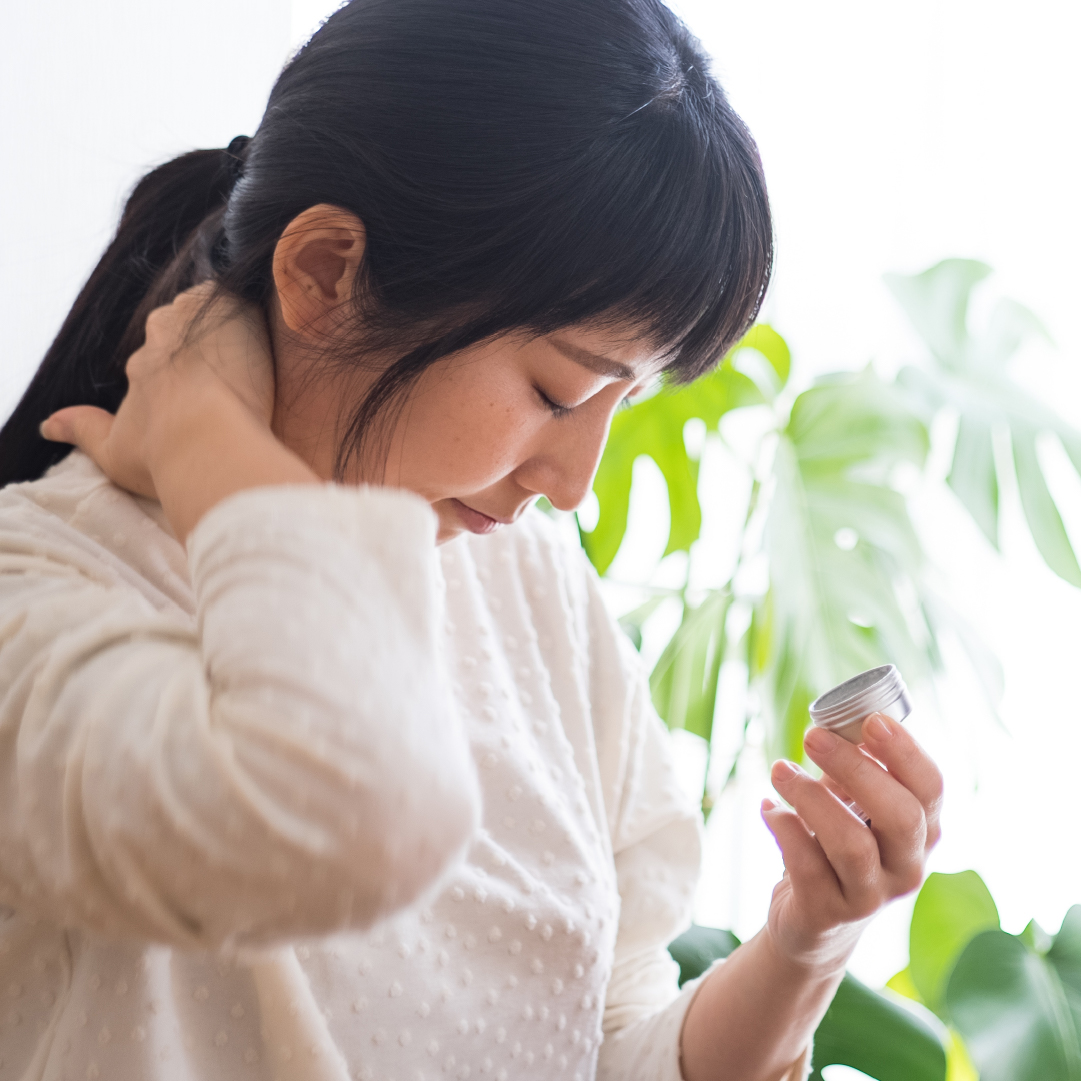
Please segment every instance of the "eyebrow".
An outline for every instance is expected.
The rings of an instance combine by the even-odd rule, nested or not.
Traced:
[[[619,379],[632,382],[639,378],[636,372],[626,365],[599,354],[591,352],[549,335],[548,341],[556,350],[569,359],[599,374],[615,377]]]

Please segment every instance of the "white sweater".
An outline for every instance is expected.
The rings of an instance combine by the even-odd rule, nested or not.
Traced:
[[[666,739],[629,645],[606,613],[589,567],[537,512],[492,538],[463,537],[436,549],[434,514],[420,498],[399,491],[328,486],[262,488],[233,496],[206,514],[182,549],[156,505],[116,489],[84,454],[74,453],[41,480],[0,490],[0,1081],[302,1081],[562,1078],[679,1081],[678,1037],[693,985],[680,992],[666,943],[687,926],[700,855],[700,818],[677,788]]]

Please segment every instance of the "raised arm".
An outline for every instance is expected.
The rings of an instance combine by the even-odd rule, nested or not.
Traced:
[[[197,618],[156,610],[139,592],[10,501],[0,520],[0,901],[65,924],[203,949],[226,942],[259,943],[369,924],[429,889],[468,841],[478,819],[479,797],[466,737],[455,712],[439,645],[443,620],[431,510],[421,498],[397,491],[346,488],[272,474],[272,459],[252,449],[258,417],[250,425],[218,430],[205,459],[190,440],[188,488],[207,476],[217,485],[193,523],[187,543]],[[133,500],[115,501],[116,530],[135,530],[148,521]],[[154,469],[149,478],[167,502],[169,473]],[[174,501],[171,517],[180,534],[185,504]],[[224,400],[219,414],[249,407]]]

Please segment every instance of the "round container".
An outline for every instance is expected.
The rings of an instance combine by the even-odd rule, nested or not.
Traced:
[[[895,666],[886,665],[862,672],[824,693],[811,704],[809,712],[815,725],[829,730],[858,745],[862,740],[862,722],[872,713],[881,713],[901,723],[911,713],[912,705],[903,679]]]

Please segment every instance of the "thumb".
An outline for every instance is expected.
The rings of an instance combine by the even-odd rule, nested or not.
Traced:
[[[43,421],[39,430],[43,438],[50,441],[72,444],[84,452],[114,484],[138,495],[153,499],[157,498],[152,478],[140,458],[127,453],[121,441],[112,437],[117,418],[106,410],[91,406],[72,406],[57,411]]]
[[[105,445],[116,417],[101,408],[90,406],[72,406],[57,411],[44,420],[38,429],[45,440],[73,444],[89,455],[99,467],[106,468],[102,460]]]

